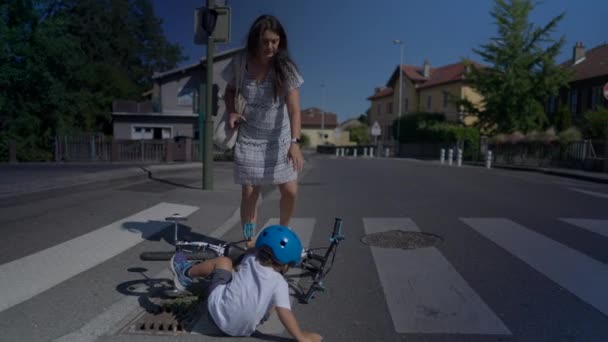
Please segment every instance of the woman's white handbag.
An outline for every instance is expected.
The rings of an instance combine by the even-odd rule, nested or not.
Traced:
[[[225,108],[224,112],[219,119],[214,129],[213,136],[213,142],[216,147],[221,150],[229,150],[234,147],[238,134],[238,125],[231,129],[229,125],[229,114],[227,108]],[[241,92],[241,85],[244,75],[245,70],[246,56],[245,54],[240,54],[233,64],[235,77],[235,89],[236,87],[234,102],[236,112],[244,117],[246,104],[246,101]]]

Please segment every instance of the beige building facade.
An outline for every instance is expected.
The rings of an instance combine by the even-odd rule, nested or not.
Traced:
[[[392,132],[393,121],[399,117],[399,91],[403,88],[401,96],[401,115],[407,115],[415,112],[444,113],[449,122],[473,125],[478,119],[462,111],[458,104],[458,100],[467,99],[480,108],[483,103],[483,97],[467,84],[465,77],[466,67],[464,63],[456,63],[436,68],[432,68],[426,60],[423,66],[403,65],[395,69],[386,85],[375,88],[374,94],[367,99],[371,102],[370,126],[376,122],[381,126],[382,134],[378,138],[383,145],[393,146],[395,142]],[[402,79],[401,85],[399,81],[399,71]]]

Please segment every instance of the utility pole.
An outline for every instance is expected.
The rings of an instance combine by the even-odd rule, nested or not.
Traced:
[[[213,190],[213,119],[212,115],[213,107],[213,67],[214,45],[215,41],[213,33],[215,29],[218,13],[215,9],[214,0],[207,0],[207,7],[202,10],[200,23],[206,34],[206,42],[203,42],[207,45],[206,62],[206,70],[201,67],[201,79],[199,113],[199,150],[203,164],[202,177],[203,190]],[[204,78],[206,72],[206,83],[201,82]],[[203,102],[203,88],[205,91],[205,99]]]
[[[214,12],[214,0],[207,0],[207,8],[213,13],[215,13],[211,25],[211,29],[208,33],[207,49],[206,88],[205,143],[205,149],[203,171],[203,190],[213,190],[213,142],[212,138],[213,130],[213,120],[212,116],[213,104],[213,70],[214,40],[213,31],[215,28],[215,21],[217,18],[217,12]]]
[[[324,99],[324,83],[321,83],[321,141],[322,145],[325,145],[325,138],[324,125],[325,113],[324,104],[325,106]]]
[[[404,45],[403,41],[396,39],[393,43],[400,46],[400,62],[398,70],[399,70],[399,96],[398,109],[397,132],[396,136],[397,140],[397,145],[396,152],[398,158],[400,151],[400,120],[402,109],[402,90],[403,86],[402,79],[403,69],[402,71],[403,57],[403,49]]]

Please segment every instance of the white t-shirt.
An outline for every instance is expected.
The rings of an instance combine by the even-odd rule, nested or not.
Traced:
[[[216,325],[225,333],[232,336],[247,336],[251,335],[272,305],[284,308],[291,309],[288,285],[283,276],[271,267],[262,266],[256,259],[254,253],[244,257],[237,272],[233,272],[233,280],[227,284],[216,287],[208,297],[208,310]]]

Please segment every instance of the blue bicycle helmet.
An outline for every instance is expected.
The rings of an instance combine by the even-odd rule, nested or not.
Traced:
[[[259,249],[266,247],[271,250],[275,261],[281,264],[286,264],[292,267],[298,264],[300,260],[302,251],[302,245],[300,239],[292,230],[287,227],[279,225],[272,225],[261,231],[257,237],[255,247]]]

